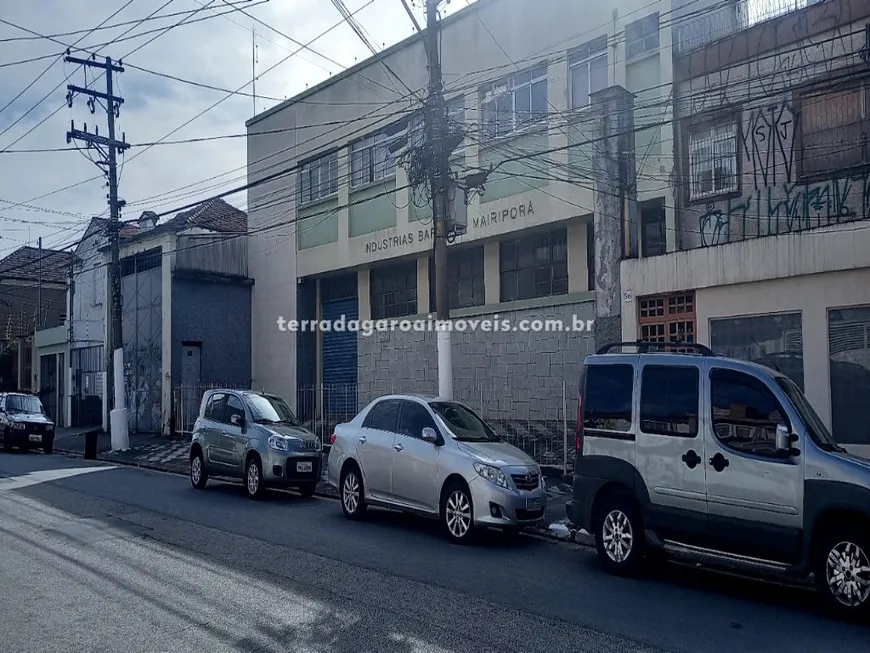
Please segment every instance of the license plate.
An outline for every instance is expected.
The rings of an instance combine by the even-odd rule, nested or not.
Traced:
[[[296,462],[296,472],[311,472],[313,468],[311,462]]]
[[[29,441],[32,442],[41,442],[42,440],[42,436],[38,434],[31,434],[29,437]]]
[[[542,499],[538,498],[528,498],[526,501],[526,510],[538,510],[542,508]]]

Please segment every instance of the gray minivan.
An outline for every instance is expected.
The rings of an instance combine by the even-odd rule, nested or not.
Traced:
[[[281,397],[265,393],[224,389],[214,389],[206,392],[202,398],[199,415],[194,425],[189,455],[191,485],[196,489],[204,489],[210,476],[242,479],[248,496],[255,499],[261,497],[266,487],[282,487],[298,489],[304,497],[313,495],[321,475],[322,445],[321,440],[301,426],[291,409]]]
[[[796,384],[781,372],[753,363],[721,357],[700,344],[672,343],[684,351],[668,352],[662,343],[613,343],[586,358],[581,379],[572,501],[566,506],[569,519],[594,536],[601,565],[614,574],[635,572],[643,559],[661,559],[663,553],[681,554],[760,572],[774,572],[813,580],[828,606],[843,615],[870,615],[870,461],[849,454],[833,437]]]

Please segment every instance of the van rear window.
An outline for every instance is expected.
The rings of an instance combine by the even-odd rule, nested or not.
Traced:
[[[632,365],[593,365],[586,368],[583,402],[583,416],[584,430],[600,430],[626,432],[631,431],[634,370]]]

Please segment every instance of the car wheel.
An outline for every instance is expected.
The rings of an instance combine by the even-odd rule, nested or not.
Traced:
[[[199,490],[205,489],[208,480],[208,475],[201,450],[198,450],[190,456],[190,480],[193,488]]]
[[[300,486],[298,489],[302,497],[308,498],[312,497],[315,493],[317,487],[317,483],[311,483]]]
[[[8,453],[12,451],[12,446],[11,437],[8,431],[8,429],[4,429],[3,436],[3,451]]]
[[[457,481],[452,483],[446,487],[442,497],[441,513],[443,526],[450,541],[456,544],[468,544],[474,539],[475,531],[473,512],[473,506],[470,492],[465,484]]]
[[[850,619],[857,618],[862,619],[870,615],[870,533],[866,529],[854,528],[840,528],[823,538],[818,548],[813,571],[817,588],[821,595],[828,609],[840,617]]]
[[[359,468],[354,465],[348,465],[345,469],[342,474],[340,483],[342,508],[345,515],[348,519],[355,520],[362,518],[368,509],[365,500],[364,486]]]
[[[53,454],[53,437],[49,437],[46,441],[43,442],[43,452],[46,454]]]
[[[598,557],[605,570],[616,575],[631,575],[637,571],[645,553],[645,537],[641,514],[635,502],[630,498],[621,494],[614,494],[605,498],[597,513],[595,533],[595,540]]]
[[[261,499],[265,490],[263,482],[261,463],[257,456],[252,456],[247,460],[244,483],[246,493],[250,499]]]

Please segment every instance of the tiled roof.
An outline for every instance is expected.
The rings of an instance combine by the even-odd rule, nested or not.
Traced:
[[[139,226],[135,223],[125,222],[121,228],[120,234],[122,239],[125,238],[129,238],[138,234],[139,232]],[[109,225],[109,219],[95,217],[92,220],[93,223],[99,226],[102,231],[105,231]]]
[[[180,213],[166,223],[174,225],[178,230],[191,227],[197,227],[225,233],[243,233],[247,231],[247,214],[221,199],[213,199],[189,210]]]
[[[74,256],[73,252],[48,249],[40,249],[28,246],[23,246],[0,261],[0,277],[37,281],[40,277],[44,281],[49,282],[66,283],[70,272],[70,265]]]

